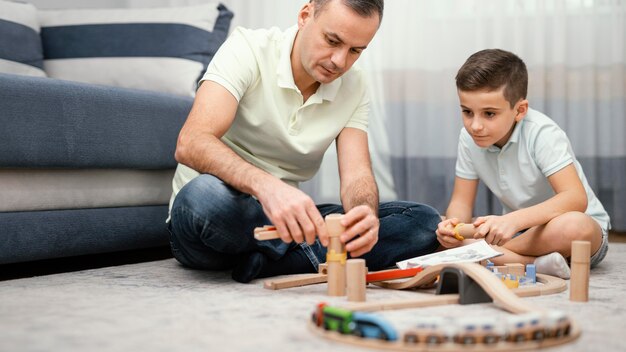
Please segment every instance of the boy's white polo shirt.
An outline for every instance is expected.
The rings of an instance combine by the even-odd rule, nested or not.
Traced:
[[[293,79],[290,56],[298,28],[294,26],[283,32],[277,28],[254,30],[237,27],[212,59],[202,80],[214,81],[224,87],[238,100],[239,104],[233,124],[221,140],[245,160],[294,186],[313,177],[319,168],[325,152],[344,127],[350,127],[367,131],[369,108],[369,98],[362,72],[355,66],[339,78],[328,84],[321,84],[316,93],[303,104],[303,98]],[[189,181],[200,174],[194,170],[179,163],[174,177],[172,201],[180,189]]]
[[[610,227],[610,218],[589,185],[581,166],[574,154],[568,138],[565,133],[555,122],[545,115],[529,108],[527,115],[517,123],[509,140],[501,149],[493,145],[487,148],[478,147],[464,127],[460,132],[456,170],[456,176],[466,179],[480,179],[494,194],[501,202],[504,214],[541,203],[555,195],[547,177],[573,163],[586,191],[588,199],[587,214],[596,220],[606,232]]]

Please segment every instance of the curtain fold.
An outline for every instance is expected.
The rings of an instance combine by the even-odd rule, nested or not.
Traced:
[[[623,136],[626,132],[626,2],[617,1],[543,0],[508,1],[496,0],[394,0],[386,2],[385,19],[377,37],[368,50],[378,64],[370,72],[382,78],[383,86],[381,99],[385,106],[390,145],[391,168],[398,197],[430,204],[444,213],[452,192],[458,135],[462,126],[454,79],[457,70],[472,53],[487,48],[500,48],[514,52],[526,62],[529,70],[529,95],[530,106],[551,116],[567,133],[592,187],[611,216],[613,228],[619,231],[626,231],[626,144]],[[500,213],[499,201],[481,184],[474,215]]]
[[[358,63],[369,72],[372,85],[373,112],[370,133],[373,164],[383,199],[406,199],[430,204],[444,213],[452,191],[458,134],[462,126],[454,80],[456,72],[470,54],[485,48],[500,48],[514,52],[526,62],[529,70],[529,105],[551,116],[567,133],[592,187],[610,215],[613,229],[626,232],[626,20],[626,1],[612,0],[387,0],[381,29]],[[235,14],[232,24],[255,28],[277,26],[284,29],[296,23],[297,10],[308,0],[222,0]],[[319,202],[339,200],[339,188],[334,149],[327,154],[320,173],[303,187]],[[117,0],[113,1],[89,1],[90,8],[109,4],[143,7],[196,4],[205,0]],[[481,185],[476,206],[476,215],[501,212],[499,202]],[[35,4],[42,7],[85,6],[81,0],[34,0]]]

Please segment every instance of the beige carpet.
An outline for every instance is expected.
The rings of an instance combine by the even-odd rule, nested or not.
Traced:
[[[174,259],[157,261],[0,282],[0,351],[214,351],[219,349],[226,351],[351,351],[357,348],[324,340],[311,333],[306,325],[315,304],[321,301],[337,304],[345,303],[345,298],[330,298],[325,295],[326,285],[318,285],[278,291],[265,290],[260,281],[245,285],[233,282],[227,272],[202,272],[183,269]],[[568,291],[555,295],[525,298],[538,306],[565,311],[582,326],[582,337],[575,342],[549,351],[623,351],[624,322],[626,318],[626,243],[612,244],[606,260],[593,271],[590,283],[590,301],[586,303],[570,302]],[[508,314],[490,304],[455,305],[381,312],[400,332],[410,326],[417,315],[438,315],[453,317]],[[414,298],[421,293],[371,288],[366,292],[370,301],[394,298]]]

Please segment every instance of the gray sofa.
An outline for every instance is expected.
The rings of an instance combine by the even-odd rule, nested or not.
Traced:
[[[150,248],[166,248],[169,242],[165,223],[176,161],[174,155],[177,136],[191,108],[196,85],[215,53],[227,37],[233,13],[220,3],[207,0],[194,5],[160,8],[71,9],[45,10],[21,1],[0,0],[0,265]]]
[[[192,98],[161,93],[89,84],[46,78],[0,74],[0,197],[0,264],[154,247],[168,244],[166,224],[167,205],[171,191],[171,179],[175,167],[174,152],[178,133],[191,107]]]

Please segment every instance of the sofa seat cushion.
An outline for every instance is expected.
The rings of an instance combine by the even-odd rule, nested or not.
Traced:
[[[174,169],[161,170],[91,169],[0,169],[0,200],[0,212],[96,208],[152,205],[161,205],[168,204],[171,193],[171,185]]]
[[[0,223],[2,227],[0,234],[0,264],[4,264],[55,258],[164,246],[169,244],[167,227],[164,221],[168,213],[168,205],[153,206],[84,209],[20,212],[0,212]]]
[[[45,76],[43,69],[43,56],[42,45],[40,35],[40,27],[37,15],[37,9],[31,4],[0,0],[0,72],[36,76]]]
[[[94,85],[46,78],[0,74],[0,87],[10,87],[10,89],[0,89],[0,163],[0,167],[25,168],[102,168],[125,169],[173,169],[177,165],[174,155],[178,134],[192,106],[192,97],[181,97],[154,92]]]
[[[201,5],[167,8],[84,9],[44,10],[39,11],[45,60],[44,67],[49,77],[130,88],[144,89],[189,96],[194,96],[197,84],[215,53],[227,36],[233,14],[225,7],[216,3],[209,3]]]

